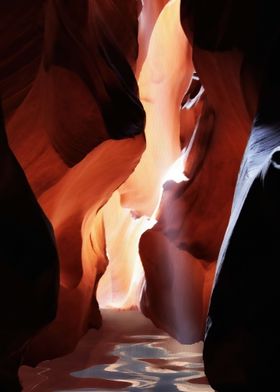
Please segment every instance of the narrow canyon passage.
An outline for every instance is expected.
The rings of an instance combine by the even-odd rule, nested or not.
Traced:
[[[0,2],[0,204],[2,231],[0,238],[0,392],[55,392],[78,391],[211,391],[210,385],[217,392],[273,391],[273,381],[279,367],[279,340],[277,310],[279,303],[279,219],[280,119],[278,107],[280,89],[279,62],[280,28],[277,11],[266,1],[140,0],[15,0]]]
[[[167,392],[179,391],[186,392],[212,392],[203,373],[202,352],[202,342],[190,346],[182,345],[161,330],[157,329],[152,323],[139,312],[131,311],[102,310],[103,324],[101,330],[90,330],[80,341],[74,352],[66,356],[54,360],[41,362],[36,368],[24,366],[20,367],[20,378],[22,382],[24,392],[86,392],[133,391],[138,392],[142,391]]]

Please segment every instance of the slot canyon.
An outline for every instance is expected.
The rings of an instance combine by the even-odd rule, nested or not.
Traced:
[[[1,271],[0,392],[132,391],[239,392],[274,392],[279,389],[278,372],[280,343],[277,318],[279,269],[280,167],[280,80],[278,52],[280,28],[276,3],[268,0],[212,0],[1,0],[0,5],[0,172]]]

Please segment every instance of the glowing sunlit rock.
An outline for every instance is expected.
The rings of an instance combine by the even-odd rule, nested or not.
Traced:
[[[143,62],[138,65],[140,69],[138,78],[140,97],[146,112],[146,123],[145,132],[147,147],[138,166],[132,175],[120,189],[121,201],[123,206],[132,210],[139,216],[144,215],[151,216],[156,208],[160,198],[162,181],[168,169],[180,155],[180,110],[182,99],[188,88],[193,72],[191,57],[192,52],[189,44],[180,25],[180,1],[172,0],[166,4],[158,15],[151,33],[142,31],[142,24],[149,23],[151,2],[144,3],[139,25],[140,32],[139,39],[139,47],[148,47]],[[164,2],[159,2],[157,7],[162,6]]]

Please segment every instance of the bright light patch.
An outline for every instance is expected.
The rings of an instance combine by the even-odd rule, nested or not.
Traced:
[[[98,285],[97,293],[97,297],[100,308],[133,309],[138,308],[139,306],[144,280],[144,270],[140,258],[138,249],[140,239],[143,233],[155,225],[156,220],[145,216],[135,219],[132,215],[130,210],[121,207],[120,200],[118,192],[116,191],[104,208],[104,225],[105,231],[106,251],[109,262],[108,266]]]
[[[183,150],[182,154],[181,155],[174,163],[169,169],[163,179],[162,185],[163,184],[169,181],[173,181],[177,183],[179,183],[190,180],[185,176],[184,171],[184,169],[187,152],[187,150]]]
[[[107,256],[109,260],[109,264],[105,273],[100,280],[97,291],[97,299],[101,308],[111,308],[124,309],[139,308],[140,301],[143,287],[145,281],[143,268],[139,254],[139,242],[141,237],[144,232],[150,229],[157,223],[156,219],[162,196],[164,183],[171,181],[178,183],[189,180],[184,173],[185,163],[190,149],[184,149],[181,155],[169,169],[163,179],[161,187],[161,192],[157,207],[151,217],[144,216],[140,217],[136,217],[129,209],[121,207],[118,191],[116,192],[104,208],[104,220]]]

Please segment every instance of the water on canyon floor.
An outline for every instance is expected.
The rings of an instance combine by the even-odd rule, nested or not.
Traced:
[[[182,345],[157,328],[138,311],[103,310],[103,327],[99,330],[91,330],[82,338],[74,352],[64,357],[49,361],[44,361],[35,368],[22,366],[20,370],[20,376],[25,392],[86,392],[97,391],[101,392],[118,391],[131,391],[138,392],[143,391],[166,392],[180,391],[187,392],[208,392],[212,391],[206,380],[204,373],[201,353],[202,349],[202,342],[191,346]]]

